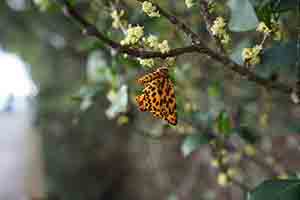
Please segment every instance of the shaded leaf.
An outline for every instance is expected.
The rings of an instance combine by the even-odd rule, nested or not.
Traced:
[[[300,134],[300,124],[297,122],[291,122],[288,127],[288,130],[293,133],[298,134]]]
[[[264,200],[268,199],[277,200],[299,200],[300,198],[300,180],[296,180],[292,179],[290,180],[272,180],[266,181],[261,184],[257,187],[250,193],[250,197],[249,200]]]
[[[221,87],[219,83],[217,83],[210,85],[208,88],[208,95],[211,97],[220,97],[221,95],[221,91],[220,87]]]
[[[203,134],[192,134],[194,135],[190,135],[185,138],[181,146],[181,151],[184,157],[186,157],[199,148],[203,145],[206,144],[208,144],[209,140],[208,136],[207,136]]]
[[[247,142],[247,143],[254,144],[260,139],[259,135],[256,134],[248,127],[243,126],[241,127],[237,129],[236,129],[235,133],[237,134]]]
[[[89,54],[89,55],[87,63],[87,76],[90,81],[92,81],[100,83],[105,81],[112,82],[113,80],[113,74],[111,69],[107,64],[104,53],[100,51],[94,51]]]
[[[223,111],[219,114],[219,115],[217,119],[217,125],[219,133],[226,135],[224,136],[229,136],[232,132],[231,122],[229,116],[227,112]]]
[[[229,23],[229,28],[231,31],[240,32],[252,30],[256,28],[258,24],[258,19],[256,15],[255,11],[249,0],[229,0],[228,2],[228,6],[231,10],[231,17]]]
[[[203,127],[211,128],[214,122],[214,118],[211,112],[192,112],[191,115],[192,120],[196,122],[200,122]]]
[[[281,66],[285,66],[292,65],[294,64],[297,58],[296,52],[297,52],[296,42],[294,41],[290,41],[292,42],[281,43],[277,43],[272,47],[265,50],[263,54],[263,65]]]
[[[211,113],[209,112],[196,112],[192,113],[192,119],[196,121],[207,122],[212,121],[213,119],[213,117]]]
[[[273,47],[267,49],[263,52],[262,57],[262,63],[256,66],[256,72],[263,76],[270,76],[271,72],[282,70],[287,72],[291,72],[293,70],[292,68],[297,60],[297,57],[296,53],[297,51],[296,42],[292,41],[291,42],[281,43],[277,43],[273,45]]]
[[[176,194],[174,193],[173,193],[169,195],[167,199],[168,200],[178,200],[178,198]]]
[[[298,1],[294,0],[281,0],[278,7],[279,7],[280,10],[284,10],[293,9],[297,8],[298,4]]]

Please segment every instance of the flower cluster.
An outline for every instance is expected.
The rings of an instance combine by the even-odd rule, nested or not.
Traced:
[[[246,146],[245,144],[244,151],[244,152],[246,155],[252,157],[250,156],[255,156],[256,154],[256,150],[254,146],[249,144],[247,144]]]
[[[262,49],[262,45],[257,45],[252,48],[244,48],[242,53],[242,57],[245,63],[246,62],[247,64],[254,65],[259,64],[261,60],[260,56]]]
[[[153,35],[148,36],[147,38],[143,38],[143,42],[149,47],[156,50],[158,49],[159,41],[158,37]]]
[[[174,57],[167,57],[169,58],[165,58],[167,59],[165,60],[168,66],[172,66],[175,65],[176,61],[176,58]],[[198,106],[193,106],[196,107]]]
[[[138,58],[139,62],[142,66],[150,67],[150,68],[154,66],[155,64],[154,59],[150,58],[151,59],[144,59]]]
[[[283,172],[276,178],[283,180],[285,180],[289,178],[289,175],[287,173]]]
[[[185,0],[185,3],[188,8],[189,8],[193,7],[195,3],[194,4],[194,0]]]
[[[238,175],[238,173],[237,169],[233,168],[228,168],[226,172],[220,172],[218,175],[217,181],[220,186],[224,187],[228,186],[228,184],[232,181],[230,180]]]
[[[217,181],[220,186],[225,187],[228,185],[229,181],[229,179],[226,173],[222,172],[218,174],[218,176]]]
[[[126,33],[126,37],[121,41],[121,45],[131,45],[135,44],[141,39],[144,34],[144,27],[138,25],[138,26],[131,27],[131,25],[129,25],[129,27]]]
[[[144,41],[145,45],[154,50],[159,51],[162,53],[166,53],[170,51],[170,48],[167,40],[163,40],[162,42],[159,42],[159,40],[157,36],[151,35],[146,38],[143,38],[143,43]]]
[[[117,29],[121,28],[124,22],[124,21],[121,20],[121,17],[124,16],[125,13],[124,10],[121,10],[119,13],[117,10],[113,10],[113,13],[112,11],[111,16],[113,20],[112,24],[113,28]]]
[[[220,164],[219,160],[215,159],[212,159],[210,163],[212,167],[217,168],[221,167],[220,166]]]
[[[238,169],[234,168],[228,168],[226,174],[231,178],[232,178],[236,177],[239,173],[238,174]]]
[[[268,35],[272,32],[270,28],[263,22],[260,22],[257,27],[256,31],[260,32],[261,33]]]
[[[158,47],[161,53],[166,53],[170,51],[170,48],[167,40],[164,40],[164,41],[158,44]]]
[[[157,10],[156,6],[154,6],[151,2],[147,1],[144,1],[142,5],[142,10],[150,17],[160,17],[159,11]]]
[[[156,51],[160,51],[162,53],[166,53],[170,51],[170,48],[167,40],[162,40],[164,41],[160,42],[157,36],[151,35],[147,37],[143,37],[142,41],[144,42],[145,46],[146,46],[151,49]],[[154,59],[138,59],[140,64],[147,67],[153,67],[155,64]],[[173,63],[174,61],[174,59],[170,58],[166,60],[169,63]]]
[[[257,27],[256,31],[257,31],[264,34],[269,36],[270,34],[274,40],[281,40],[282,38],[282,30],[280,28],[280,24],[274,20],[271,20],[271,23],[269,27],[263,22],[262,23],[261,21]]]
[[[213,24],[210,29],[213,35],[219,38],[222,44],[228,44],[230,42],[230,38],[228,33],[226,31],[226,23],[223,17],[218,17],[214,20]]]

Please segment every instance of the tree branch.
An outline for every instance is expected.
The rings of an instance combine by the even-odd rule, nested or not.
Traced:
[[[162,58],[173,57],[181,55],[187,53],[197,52],[201,54],[204,54],[219,62],[224,66],[224,70],[230,69],[246,79],[255,82],[260,85],[264,87],[276,90],[289,95],[292,91],[292,87],[283,83],[266,78],[258,76],[253,72],[241,65],[235,63],[228,57],[215,52],[211,49],[207,47],[201,39],[199,35],[192,31],[187,25],[182,22],[175,16],[170,14],[163,9],[158,5],[152,2],[157,8],[161,15],[167,19],[174,25],[184,32],[191,39],[194,44],[186,47],[171,50],[167,53],[163,53],[154,51],[145,51],[138,49],[131,48],[127,46],[123,46],[107,37],[103,34],[92,24],[82,17],[80,13],[75,10],[68,0],[58,0],[63,6],[65,13],[71,17],[81,25],[87,34],[96,37],[118,52],[121,53],[125,53],[132,57],[147,58],[153,58],[157,57]],[[136,0],[140,2],[144,2],[146,0]]]
[[[150,0],[136,0],[141,3],[142,3],[146,1],[150,2],[156,7],[160,14],[164,17],[174,25],[180,30],[184,32],[188,37],[189,38],[191,38],[192,42],[197,44],[202,43],[200,36],[194,32],[184,23],[179,20],[176,16],[169,13],[162,8],[157,4]]]
[[[136,0],[139,2],[149,1],[154,5],[162,16],[163,16],[180,30],[184,32],[192,41],[199,49],[198,53],[203,53],[217,61],[223,65],[224,65],[224,70],[227,70],[227,68],[237,73],[241,76],[250,81],[256,82],[258,84],[266,88],[273,89],[281,92],[285,94],[289,94],[293,91],[292,87],[286,84],[271,79],[258,76],[247,68],[234,62],[227,56],[217,53],[211,49],[206,46],[199,35],[191,30],[186,24],[182,22],[175,16],[167,12],[157,4],[150,0]]]
[[[85,34],[96,37],[97,38],[106,44],[119,53],[125,53],[132,57],[147,58],[161,58],[163,59],[169,57],[173,57],[181,55],[187,53],[198,52],[202,50],[197,47],[198,46],[192,45],[186,47],[178,48],[173,49],[166,53],[162,53],[157,51],[146,51],[134,48],[132,48],[128,46],[123,46],[107,37],[97,29],[94,25],[90,23],[72,6],[68,0],[59,0],[59,1],[63,6],[64,11],[65,15],[66,15],[72,18],[82,26]]]

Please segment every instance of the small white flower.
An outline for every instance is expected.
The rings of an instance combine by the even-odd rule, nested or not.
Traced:
[[[185,5],[186,3],[187,8],[189,8],[193,7],[195,3],[194,0],[185,0]]]
[[[225,187],[227,186],[229,182],[227,174],[223,173],[219,173],[217,181],[220,186]]]
[[[262,50],[262,46],[261,45],[257,45],[252,48],[244,48],[242,53],[242,57],[245,63],[246,62],[250,64],[253,65],[259,64],[261,59],[260,58],[260,54]]]
[[[214,21],[212,26],[211,28],[212,34],[217,36],[222,35],[225,31],[224,29],[226,25],[225,21],[223,17],[217,17]]]
[[[135,44],[141,39],[144,34],[144,28],[145,27],[137,25],[139,26],[136,26],[132,27],[130,25],[127,31],[126,36],[120,43],[122,44],[120,45],[131,45]]]
[[[258,25],[256,30],[259,32],[266,34],[270,34],[271,32],[271,28],[270,30],[264,22],[260,22]]]
[[[117,29],[122,27],[122,23],[121,18],[125,13],[124,10],[122,10],[119,12],[116,10],[114,10],[111,14],[111,16],[113,20],[112,24],[113,28],[116,28]]]
[[[157,9],[152,3],[148,1],[144,1],[142,5],[142,10],[150,17],[160,17],[159,11]]]
[[[146,39],[146,44],[147,42],[148,46],[154,49],[158,49],[159,47],[158,48],[159,44],[159,41],[157,36],[151,35]]]
[[[159,48],[161,53],[166,53],[170,51],[170,48],[167,40],[164,40],[162,43],[158,44],[158,48]]]
[[[154,59],[150,58],[151,59],[139,59],[141,58],[138,59],[140,64],[147,67],[151,67],[150,68],[154,66],[155,62],[154,63]]]

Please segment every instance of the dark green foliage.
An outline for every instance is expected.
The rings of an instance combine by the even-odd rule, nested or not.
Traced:
[[[300,198],[300,181],[298,180],[269,180],[271,181],[266,181],[261,184],[251,192],[248,199],[246,200],[264,200],[268,199],[277,200],[299,200]]]
[[[232,133],[232,129],[231,120],[227,112],[226,111],[222,111],[219,115],[216,120],[216,122],[218,129],[219,134],[221,134],[227,137]]]

